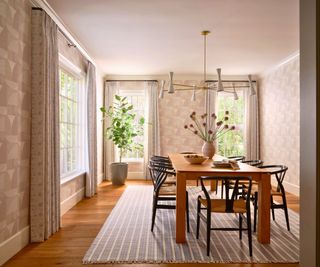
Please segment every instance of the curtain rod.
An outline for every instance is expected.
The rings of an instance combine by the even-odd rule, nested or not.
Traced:
[[[64,37],[68,42],[68,46],[71,47],[77,48],[75,47],[77,47],[64,32],[58,25],[58,30]],[[37,7],[32,7],[32,10],[40,10],[45,12],[43,8]]]
[[[106,80],[106,82],[119,82],[117,81],[122,82],[120,81],[127,82],[140,82],[138,81],[145,82],[159,82],[159,80],[122,80],[113,79],[109,80]],[[248,82],[248,80],[222,80],[222,82]],[[218,82],[218,80],[206,80],[206,82]],[[253,80],[252,82],[258,82]]]
[[[247,80],[223,80],[222,78],[222,82],[250,82]],[[218,82],[218,80],[207,80],[204,82]],[[256,82],[258,81],[252,80],[252,82]]]

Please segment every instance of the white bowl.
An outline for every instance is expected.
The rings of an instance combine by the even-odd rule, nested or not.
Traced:
[[[201,164],[209,158],[201,155],[187,155],[183,157],[185,158],[184,159],[191,164]]]

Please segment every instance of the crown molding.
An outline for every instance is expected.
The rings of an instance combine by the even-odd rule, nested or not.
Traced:
[[[257,75],[260,78],[265,76],[276,70],[282,66],[288,63],[296,58],[300,56],[300,50],[296,51],[290,55],[279,62],[275,65],[270,68],[265,70]]]
[[[95,61],[89,54],[81,43],[75,36],[68,28],[64,23],[63,21],[54,10],[48,3],[46,0],[29,0],[30,4],[34,7],[42,8],[53,20],[57,25],[62,32],[77,46],[77,48],[81,53],[84,56],[96,66]]]

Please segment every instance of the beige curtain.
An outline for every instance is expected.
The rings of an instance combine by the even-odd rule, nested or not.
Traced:
[[[32,120],[31,153],[31,174],[30,197],[30,214],[31,242],[41,242],[47,239],[60,228],[60,177],[59,154],[59,87],[58,64],[57,26],[54,22],[43,10],[32,10]]]
[[[256,88],[256,95],[251,95],[250,88],[246,88],[244,92],[245,100],[245,136],[246,160],[251,160],[260,159],[260,150],[259,129],[259,117],[258,88]]]
[[[158,82],[151,81],[149,82],[145,82],[145,94],[147,99],[146,102],[147,105],[146,110],[146,119],[144,145],[144,177],[149,178],[148,164],[149,160],[152,155],[160,155],[160,135],[159,114],[158,91]]]
[[[115,160],[114,149],[114,145],[112,141],[107,139],[105,134],[104,136],[104,165],[103,163],[105,176],[104,179],[106,180],[110,178],[110,171],[109,167],[110,163],[114,162]],[[104,106],[107,110],[109,108],[108,107],[113,105],[113,101],[114,97],[119,91],[120,83],[118,82],[113,82],[109,81],[111,82],[106,82],[105,86],[104,95]],[[104,133],[105,133],[107,128],[110,127],[110,122],[107,118],[104,122]]]
[[[87,75],[86,79],[87,101],[87,145],[88,149],[87,154],[88,158],[87,159],[86,188],[86,197],[92,197],[96,193],[97,185],[97,140],[96,117],[96,75],[95,66],[90,62],[88,62]]]

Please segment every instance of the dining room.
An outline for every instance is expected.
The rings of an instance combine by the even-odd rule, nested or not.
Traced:
[[[2,132],[5,137],[3,174],[9,182],[3,185],[0,198],[1,207],[0,266],[97,266],[197,265],[201,264],[225,266],[316,266],[316,228],[315,195],[318,191],[313,179],[317,168],[313,127],[317,127],[313,90],[311,57],[309,31],[304,31],[311,19],[309,5],[304,6],[298,1],[237,1],[201,0],[147,1],[24,0],[20,1],[4,1],[0,6],[0,32],[3,36],[1,61],[8,63],[0,72],[4,76],[6,97]]]

